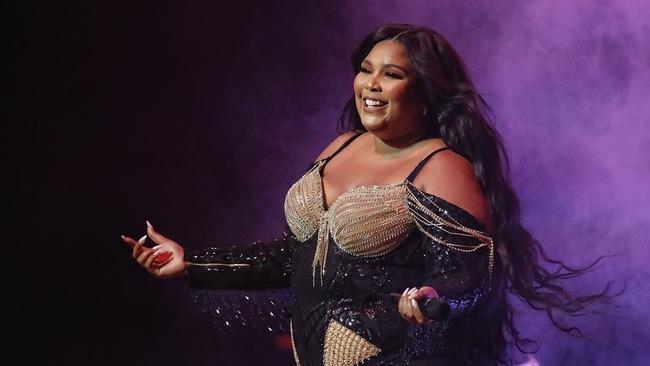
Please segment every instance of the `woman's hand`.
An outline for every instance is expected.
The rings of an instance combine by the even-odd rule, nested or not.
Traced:
[[[185,270],[184,251],[182,246],[170,239],[156,232],[151,224],[147,220],[147,234],[137,241],[129,237],[122,235],[121,237],[124,242],[132,247],[132,257],[146,270],[154,277],[159,279],[178,277],[183,275]],[[152,249],[144,246],[147,236],[156,244]]]
[[[398,311],[403,318],[411,324],[428,324],[432,322],[432,320],[426,317],[420,310],[417,303],[418,300],[440,298],[436,290],[428,286],[424,286],[419,289],[415,288],[405,290],[400,298],[398,305]]]

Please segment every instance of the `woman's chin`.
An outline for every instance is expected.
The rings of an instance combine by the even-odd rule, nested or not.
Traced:
[[[386,124],[384,119],[361,119],[361,122],[365,129],[370,132],[373,131],[377,131],[382,130],[385,126]]]

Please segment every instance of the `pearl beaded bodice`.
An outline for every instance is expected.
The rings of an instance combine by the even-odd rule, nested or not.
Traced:
[[[474,251],[487,245],[490,250],[490,260],[489,267],[491,273],[493,258],[493,247],[491,239],[488,234],[459,224],[452,218],[446,219],[429,210],[422,212],[425,207],[418,203],[421,197],[428,201],[427,195],[413,186],[412,182],[422,167],[434,154],[449,148],[442,148],[435,151],[422,160],[402,183],[386,185],[359,186],[343,193],[326,209],[322,176],[322,170],[328,161],[355,139],[355,136],[344,144],[332,155],[315,163],[311,169],[288,190],[284,205],[286,220],[291,231],[300,242],[305,242],[317,234],[316,247],[312,265],[314,285],[319,271],[322,284],[330,238],[339,250],[352,256],[368,258],[382,256],[396,249],[416,226],[438,243],[459,251]],[[427,232],[432,228],[441,229],[448,233],[454,232],[455,236],[475,237],[482,243],[477,246],[466,246],[438,240]]]
[[[406,187],[404,183],[389,185],[378,185],[357,187],[340,195],[326,211],[321,171],[327,160],[321,160],[288,190],[285,201],[285,214],[289,228],[299,241],[304,242],[317,233],[317,248],[314,258],[313,268],[324,269],[327,248],[330,236],[341,251],[355,256],[370,257],[383,255],[395,249],[402,240],[406,238],[415,225],[409,214],[406,204]]]

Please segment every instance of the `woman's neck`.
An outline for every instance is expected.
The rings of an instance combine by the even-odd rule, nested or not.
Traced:
[[[410,151],[416,146],[418,142],[427,138],[427,136],[415,130],[413,133],[405,134],[400,136],[388,138],[381,138],[374,134],[370,133],[373,139],[374,153],[380,156],[388,158],[399,157]]]

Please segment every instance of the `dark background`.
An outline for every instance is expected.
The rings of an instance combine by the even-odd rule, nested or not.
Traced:
[[[58,3],[23,5],[16,9],[21,21],[14,48],[18,61],[16,92],[19,101],[14,123],[22,138],[7,137],[17,145],[12,154],[17,155],[19,261],[17,349],[12,352],[20,365],[44,360],[47,364],[255,365],[291,363],[290,351],[276,350],[274,339],[251,330],[221,335],[194,303],[182,280],[154,281],[136,265],[118,235],[142,236],[147,218],[159,231],[189,246],[223,245],[273,237],[283,229],[282,194],[335,134],[336,111],[349,94],[340,93],[334,110],[322,92],[332,88],[347,91],[348,85],[331,82],[332,71],[350,75],[346,57],[329,57],[348,54],[352,45],[322,38],[328,29],[342,30],[340,25],[328,17],[328,8],[317,3],[243,2],[220,4],[141,2]],[[303,30],[307,18],[319,17],[319,29]],[[304,121],[318,116],[318,123]]]
[[[284,228],[283,194],[335,135],[339,109],[351,93],[352,73],[347,58],[362,36],[388,20],[428,25],[446,36],[465,59],[480,91],[496,112],[497,126],[510,148],[513,164],[513,183],[522,201],[524,221],[552,255],[579,266],[600,255],[619,254],[596,273],[571,282],[572,292],[598,292],[606,281],[630,278],[628,290],[618,303],[623,307],[606,309],[601,318],[585,321],[590,339],[575,339],[553,330],[544,316],[523,309],[517,318],[524,335],[540,340],[541,351],[537,356],[544,365],[643,365],[647,360],[650,251],[648,137],[648,111],[650,7],[640,1],[565,2],[419,1],[278,1],[195,2],[85,1],[6,4],[11,22],[8,53],[17,64],[10,76],[10,98],[4,137],[10,187],[7,249],[6,302],[11,304],[8,354],[12,364],[93,365],[291,365],[291,351],[279,349],[274,338],[248,328],[221,333],[193,301],[182,280],[155,281],[134,263],[119,234],[141,237],[148,218],[158,231],[190,247],[244,243],[276,236]]]

